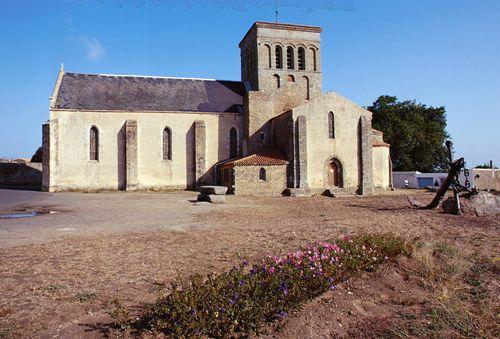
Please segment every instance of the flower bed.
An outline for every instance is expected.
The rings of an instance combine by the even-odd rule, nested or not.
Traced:
[[[228,271],[217,275],[213,274],[205,278],[199,275],[194,276],[189,282],[180,286],[173,286],[173,293],[160,299],[148,309],[145,315],[133,325],[136,329],[158,331],[174,336],[196,336],[205,335],[213,337],[227,336],[233,333],[257,333],[262,323],[282,318],[291,311],[296,310],[307,301],[320,295],[351,276],[358,270],[374,270],[378,265],[399,255],[407,253],[408,247],[404,240],[390,235],[362,235],[352,238],[339,239],[335,242],[320,242],[307,246],[300,250],[283,256],[268,257],[260,263],[249,267],[246,261]]]

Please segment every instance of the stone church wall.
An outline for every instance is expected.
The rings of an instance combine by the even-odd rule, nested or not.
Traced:
[[[327,165],[332,158],[337,158],[342,165],[343,173],[343,187],[348,191],[355,191],[361,183],[361,170],[358,127],[361,116],[366,116],[370,122],[372,113],[366,110],[333,92],[329,92],[323,96],[293,109],[293,115],[294,119],[301,115],[306,117],[307,123],[307,177],[308,185],[313,191],[322,189],[327,186]],[[330,111],[334,113],[335,127],[335,139],[330,139],[328,133],[328,115]]]
[[[235,189],[234,193],[238,195],[281,195],[286,188],[286,165],[280,166],[234,166],[235,185]],[[259,172],[261,168],[264,168],[266,172],[266,181],[259,180]]]
[[[239,143],[243,135],[243,118],[241,114],[227,113],[197,113],[175,112],[164,113],[142,112],[98,112],[52,111],[50,122],[50,158],[47,162],[50,169],[48,176],[44,181],[45,189],[53,191],[68,190],[107,190],[126,189],[127,176],[135,178],[134,189],[166,189],[195,187],[195,175],[200,182],[214,184],[214,164],[229,157],[229,131],[233,126],[237,129]],[[206,128],[205,143],[206,149],[204,157],[206,172],[197,174],[195,164],[195,121],[204,121]],[[89,160],[89,129],[95,125],[99,131],[99,161]],[[162,135],[164,127],[170,127],[172,134],[172,160],[163,160],[163,140]],[[126,134],[135,133],[136,142],[135,149],[126,143]],[[135,169],[130,169],[131,163],[126,157],[127,151],[136,153]],[[136,132],[132,129],[136,123]],[[126,126],[126,122],[132,123]]]
[[[372,147],[373,157],[373,183],[375,188],[388,188],[390,185],[390,172],[389,147],[385,147]]]

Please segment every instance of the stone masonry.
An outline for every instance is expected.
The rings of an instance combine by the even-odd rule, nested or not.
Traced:
[[[125,140],[126,176],[126,190],[134,190],[138,188],[137,171],[137,122],[134,120],[127,120],[125,124]]]
[[[202,184],[202,177],[206,171],[206,126],[204,121],[194,121],[194,146],[195,150],[194,154],[195,162],[195,182],[197,186]]]

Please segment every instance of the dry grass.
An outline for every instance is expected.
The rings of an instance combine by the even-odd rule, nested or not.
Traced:
[[[421,275],[423,286],[431,291],[437,306],[428,313],[436,330],[449,333],[458,337],[476,337],[491,338],[500,336],[497,316],[500,312],[497,296],[500,291],[495,275],[494,263],[487,258],[479,257],[471,251],[464,248],[459,249],[448,243],[421,242],[415,248],[413,254],[417,264],[416,270]]]

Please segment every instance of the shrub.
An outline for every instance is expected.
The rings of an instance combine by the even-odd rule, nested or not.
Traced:
[[[387,235],[361,235],[350,239],[346,238],[333,242],[318,242],[281,257],[268,257],[250,268],[245,260],[239,266],[218,275],[212,274],[205,278],[199,275],[193,276],[188,283],[173,286],[172,293],[160,299],[148,309],[140,320],[132,325],[138,329],[147,329],[160,332],[177,337],[188,337],[204,335],[212,337],[228,336],[233,333],[258,333],[260,325],[264,322],[272,321],[286,316],[290,311],[297,310],[305,302],[320,295],[329,289],[334,289],[336,284],[348,278],[359,269],[374,270],[376,266],[403,253],[407,253],[407,246],[402,239]]]

